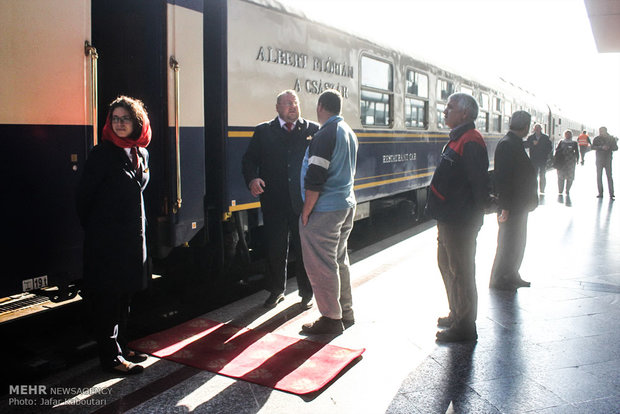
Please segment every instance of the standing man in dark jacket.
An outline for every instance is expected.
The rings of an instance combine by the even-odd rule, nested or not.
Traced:
[[[525,151],[522,139],[528,134],[531,119],[531,115],[524,111],[517,111],[512,115],[509,132],[499,141],[495,153],[495,159],[494,178],[499,208],[498,217],[499,228],[497,249],[490,280],[490,287],[503,290],[514,290],[520,287],[529,287],[530,283],[523,280],[518,272],[523,259],[526,242],[528,213],[534,209],[538,203],[536,176],[536,171]]]
[[[546,169],[548,160],[550,159],[553,148],[552,144],[548,136],[542,133],[542,126],[538,123],[534,125],[534,133],[528,137],[524,147],[529,149],[529,153],[531,161],[536,171],[538,178],[539,192],[544,195],[546,184]]]
[[[437,332],[437,341],[444,342],[475,341],[477,337],[476,325],[477,311],[477,293],[475,277],[475,257],[477,236],[483,222],[484,211],[490,201],[488,171],[489,163],[486,145],[479,131],[475,129],[475,123],[478,113],[478,104],[472,96],[464,93],[457,93],[450,96],[444,113],[446,125],[452,128],[449,141],[442,151],[440,163],[433,176],[426,208],[428,214],[437,220],[438,236],[438,265],[445,285],[450,311],[449,316],[438,318],[438,326],[448,328]]]
[[[612,152],[618,150],[617,140],[615,138],[608,134],[606,127],[600,127],[598,136],[594,138],[591,149],[596,151],[596,167],[597,177],[598,199],[603,197],[602,173],[605,168],[609,193],[611,201],[615,199],[613,179],[612,176]]]
[[[302,161],[306,150],[313,134],[319,129],[319,125],[301,118],[298,97],[294,90],[285,90],[278,95],[276,105],[277,116],[274,120],[260,124],[256,128],[252,139],[242,159],[242,171],[247,185],[253,196],[260,197],[267,243],[269,270],[267,277],[267,289],[271,293],[263,305],[268,308],[273,308],[283,300],[286,286],[289,239],[293,244],[297,253],[296,274],[302,308],[311,308],[313,292],[303,264],[298,223],[303,204],[300,187],[300,174]]]

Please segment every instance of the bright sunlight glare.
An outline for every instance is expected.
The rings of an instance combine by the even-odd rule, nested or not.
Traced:
[[[583,0],[278,0],[284,4],[301,11],[310,19],[319,21],[464,75],[470,74],[481,80],[487,77],[501,77],[535,94],[550,104],[556,105],[569,117],[594,128],[606,125],[610,133],[616,136],[620,135],[620,53],[601,54],[597,52]]]

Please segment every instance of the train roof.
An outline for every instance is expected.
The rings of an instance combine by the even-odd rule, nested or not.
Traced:
[[[417,55],[413,52],[402,50],[373,39],[354,31],[344,30],[327,23],[309,17],[301,10],[293,6],[284,4],[277,0],[238,0],[240,1],[253,4],[303,19],[313,23],[342,33],[358,40],[396,54],[409,60],[413,60],[423,68],[430,68],[439,75],[447,76],[468,85],[475,86],[482,90],[497,91],[518,101],[525,102],[534,109],[541,111],[546,111],[550,110],[555,113],[563,112],[557,105],[549,104],[546,100],[532,92],[498,75],[481,75],[470,70],[456,67],[455,63],[445,62],[435,62]]]

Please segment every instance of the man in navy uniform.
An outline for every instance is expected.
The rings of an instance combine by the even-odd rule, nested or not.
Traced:
[[[298,222],[303,203],[300,188],[300,176],[301,164],[312,135],[319,129],[318,124],[301,118],[298,97],[294,90],[286,90],[277,95],[276,108],[278,116],[271,121],[258,125],[242,160],[242,171],[247,185],[253,196],[260,198],[267,244],[269,271],[267,277],[267,290],[271,293],[263,305],[268,308],[273,308],[284,299],[286,285],[289,241],[293,244],[297,257],[295,270],[302,307],[306,309],[312,306],[313,292],[303,264],[300,244]]]

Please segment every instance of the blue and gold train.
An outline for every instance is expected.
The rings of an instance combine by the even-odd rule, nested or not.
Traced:
[[[448,134],[442,115],[448,95],[459,90],[474,95],[480,103],[479,129],[484,133],[491,156],[499,138],[505,134],[512,111],[527,109],[555,140],[565,128],[584,129],[523,90],[501,80],[478,81],[308,19],[271,0],[4,0],[0,2],[0,85],[0,127],[3,237],[0,297],[55,286],[74,295],[81,275],[82,235],[74,208],[75,187],[89,150],[98,142],[107,103],[122,93],[142,99],[146,105],[154,133],[151,145],[151,181],[146,193],[149,247],[162,272],[173,267],[170,262],[185,256],[177,252],[187,249],[202,257],[199,273],[204,279],[213,278],[230,268],[230,262],[242,259],[246,265],[261,258],[255,254],[262,221],[258,201],[250,195],[242,179],[240,161],[256,124],[274,118],[275,95],[286,88],[298,91],[303,116],[313,120],[318,94],[328,88],[338,89],[345,98],[343,115],[359,136],[360,148],[355,188],[359,204],[357,219],[367,218],[386,201],[408,200],[418,213],[424,205],[426,190]]]

